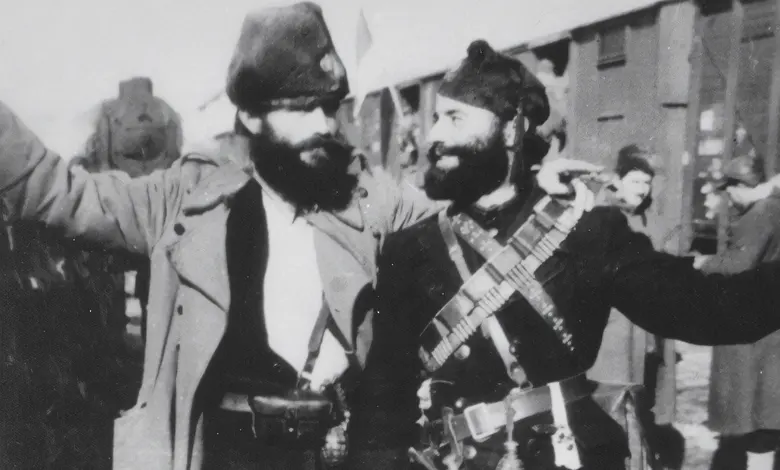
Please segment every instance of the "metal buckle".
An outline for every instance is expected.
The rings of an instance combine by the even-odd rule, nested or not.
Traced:
[[[426,449],[421,452],[413,447],[408,448],[408,454],[410,458],[424,467],[428,470],[437,470],[434,459],[437,454],[436,454],[435,450],[430,448]]]
[[[487,428],[488,414],[488,406],[483,402],[467,407],[463,413],[468,428],[473,439],[478,442],[482,442],[491,436],[496,433],[497,427],[486,431],[481,429]]]

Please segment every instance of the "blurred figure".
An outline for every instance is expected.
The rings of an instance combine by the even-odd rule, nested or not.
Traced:
[[[154,95],[152,80],[146,77],[133,77],[119,83],[119,92],[118,97],[101,102],[100,111],[93,132],[89,138],[82,164],[89,171],[121,170],[134,178],[148,174],[155,170],[167,168],[180,157],[183,137],[181,118],[171,106],[162,99]]]
[[[627,320],[619,311],[613,309],[610,317],[596,364],[589,372],[591,379],[612,382],[643,383],[647,345],[647,333]],[[650,153],[633,144],[619,150],[615,171],[620,183],[609,187],[603,194],[600,204],[617,206],[621,208],[633,230],[643,232],[647,224],[646,210],[652,202],[652,183],[655,173],[650,161]]]
[[[397,136],[399,143],[400,152],[399,159],[399,167],[402,183],[410,185],[418,189],[422,189],[423,179],[423,174],[419,165],[419,148],[420,132],[418,123],[415,115],[406,114],[402,117]]]
[[[93,172],[117,170],[125,172],[134,178],[149,174],[156,170],[170,167],[181,155],[183,136],[181,117],[166,101],[154,94],[153,82],[148,77],[132,77],[119,83],[119,96],[101,102],[99,116],[94,124],[94,129],[87,141],[84,155],[80,157],[78,163],[88,171]],[[150,273],[149,261],[142,257],[126,257],[118,261],[115,256],[108,256],[105,261],[113,274],[115,283],[114,287],[124,300],[125,271],[136,270],[135,295],[139,300],[141,312],[140,324],[143,336],[145,332]]]
[[[536,76],[544,86],[550,105],[550,117],[538,127],[537,134],[548,143],[550,147],[544,158],[548,161],[566,156],[567,132],[567,108],[569,89],[569,73],[565,68],[557,66],[555,62],[549,58],[541,58],[537,66]]]
[[[116,341],[105,324],[112,315],[101,302],[104,292],[95,288],[105,276],[99,271],[86,271],[79,257],[80,251],[72,243],[34,223],[20,222],[12,224],[2,223],[0,277],[0,358],[0,469],[48,469],[85,468],[98,470],[111,468],[111,431],[113,420],[121,406],[121,394],[117,386],[127,368],[115,352]]]
[[[124,257],[108,250],[91,251],[39,223],[20,221],[12,224],[0,223],[0,288],[4,294],[0,302],[0,358],[0,455],[0,469],[109,469],[112,465],[112,426],[120,411],[132,407],[140,386],[143,358],[140,335],[126,335],[127,318],[125,304],[124,270],[141,268],[136,293],[145,309],[148,287],[148,259]],[[103,102],[86,144],[68,164],[73,171],[101,172],[119,170],[135,175],[169,165],[179,156],[180,124],[176,113],[152,93],[151,80],[144,78],[135,78],[119,83],[119,97]]]
[[[721,434],[720,444],[713,458],[711,470],[772,469],[780,439],[780,333],[774,333],[752,344],[714,347],[713,353],[709,408],[709,428]],[[756,201],[752,197],[755,188],[764,180],[763,163],[760,158],[747,155],[738,157],[727,164],[719,178],[709,184],[706,202],[709,214],[714,215],[721,211],[722,204],[726,204],[728,213],[732,220],[729,247],[718,255],[697,257],[696,266],[707,273],[736,273],[750,269],[764,262],[780,259],[780,195],[776,192]]]
[[[673,341],[649,334],[640,327],[635,325],[616,309],[612,309],[596,363],[588,373],[590,379],[606,382],[631,383],[643,384],[647,391],[644,413],[649,442],[655,463],[654,468],[681,468],[684,450],[684,438],[671,425],[674,415],[675,393],[664,393],[668,387],[674,388],[676,355]],[[652,203],[653,181],[655,177],[654,155],[647,149],[631,144],[619,149],[615,172],[620,181],[603,192],[601,204],[620,207],[627,218],[629,225],[635,232],[647,233],[647,211]]]

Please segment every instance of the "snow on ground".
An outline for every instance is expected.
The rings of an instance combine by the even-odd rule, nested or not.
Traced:
[[[682,361],[678,364],[677,375],[678,398],[677,405],[677,413],[675,427],[686,437],[686,451],[684,469],[689,470],[707,470],[713,453],[717,445],[717,435],[709,430],[705,425],[708,416],[707,409],[711,355],[711,348],[677,342],[677,350],[682,356]]]

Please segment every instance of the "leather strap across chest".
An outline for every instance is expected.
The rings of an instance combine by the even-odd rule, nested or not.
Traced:
[[[433,372],[442,366],[447,360],[482,324],[489,317],[503,308],[516,293],[520,293],[554,331],[563,345],[570,351],[574,351],[572,337],[563,320],[558,314],[552,300],[534,276],[535,271],[555,252],[577,223],[579,216],[575,208],[556,199],[546,196],[537,203],[531,216],[510,238],[505,246],[501,245],[472,219],[463,213],[458,214],[450,219],[455,232],[488,261],[466,281],[460,289],[431,320],[422,333],[419,353],[427,370]],[[450,250],[456,249],[449,239]]]
[[[343,348],[349,363],[349,367],[361,370],[353,348],[351,348],[348,340],[344,337],[339,328],[334,325],[331,313],[324,295],[322,301],[322,306],[315,324],[312,331],[308,347],[308,355],[298,379],[296,388],[300,390],[307,389],[311,386],[311,377],[319,357],[320,352],[325,334],[329,330]]]

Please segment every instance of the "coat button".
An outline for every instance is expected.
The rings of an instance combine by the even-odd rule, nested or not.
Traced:
[[[368,197],[368,192],[365,188],[361,187],[359,187],[358,190],[358,194],[360,198],[364,198]]]
[[[174,226],[174,232],[178,235],[183,235],[185,231],[184,226],[180,223],[176,223]]]

